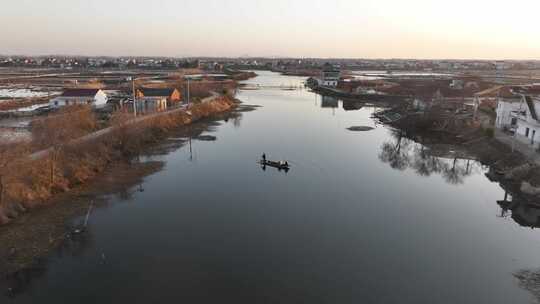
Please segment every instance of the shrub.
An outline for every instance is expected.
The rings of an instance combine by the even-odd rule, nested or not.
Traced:
[[[495,132],[494,128],[486,128],[485,130],[484,128],[484,133],[487,137],[492,138],[494,137]]]

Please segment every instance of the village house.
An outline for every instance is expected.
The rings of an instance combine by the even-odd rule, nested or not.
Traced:
[[[500,85],[475,93],[474,95],[475,103],[477,107],[495,110],[500,102],[504,102],[506,101],[511,102],[520,101],[521,97],[513,92],[512,88],[508,86],[500,86]]]
[[[540,133],[540,125],[539,114],[538,110],[540,109],[540,98],[534,98],[530,96],[524,96],[522,100],[522,110],[517,112],[513,112],[512,114],[517,120],[516,136],[522,140],[522,141],[530,143],[536,150],[539,146],[540,140],[538,140]]]
[[[57,108],[65,106],[76,105],[90,105],[94,107],[102,107],[106,105],[108,100],[107,96],[103,90],[99,89],[65,89],[63,93],[59,96],[55,98],[50,100],[49,104],[51,108]]]
[[[500,129],[507,129],[513,131],[516,139],[531,146],[531,148],[538,149],[540,145],[540,119],[539,115],[540,103],[540,98],[523,95],[520,102],[518,103],[501,102],[498,108],[498,112],[502,116],[497,119],[497,127]],[[509,112],[509,116],[504,116]]]
[[[340,66],[334,65],[327,63],[323,66],[322,70],[322,74],[321,83],[319,83],[323,86],[336,88],[337,86],[341,76]]]
[[[498,129],[506,131],[515,131],[517,124],[517,119],[514,114],[523,110],[522,96],[517,96],[510,98],[500,98],[497,103],[495,127]]]
[[[453,89],[459,90],[463,89],[465,84],[463,80],[459,79],[453,79],[450,84],[449,87]]]
[[[143,97],[141,98],[137,98],[136,103],[136,110],[138,114],[143,114],[159,112],[166,111],[168,106],[166,98],[157,98]],[[128,112],[133,112],[133,103],[132,99],[128,99],[127,103],[124,103],[124,107],[127,107]]]
[[[173,106],[177,104],[181,101],[182,96],[179,90],[175,88],[141,88],[136,90],[136,96],[138,100],[153,101],[157,101],[162,102],[164,99],[167,105],[168,106]]]

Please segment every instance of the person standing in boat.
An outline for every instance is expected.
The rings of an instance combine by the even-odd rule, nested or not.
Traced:
[[[262,157],[263,162],[266,162],[266,154],[264,153],[263,152]]]

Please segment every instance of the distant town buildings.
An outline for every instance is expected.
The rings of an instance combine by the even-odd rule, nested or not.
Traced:
[[[507,60],[503,61],[483,60],[429,60],[407,59],[345,59],[289,58],[184,58],[144,57],[102,57],[62,56],[38,56],[34,57],[22,56],[0,56],[0,67],[42,67],[68,69],[90,69],[97,68],[120,69],[165,69],[188,68],[198,68],[209,71],[223,71],[228,67],[244,69],[265,69],[286,72],[291,72],[317,69],[321,70],[326,63],[341,66],[341,70],[372,70],[395,71],[415,71],[490,70],[500,74],[510,70],[517,69],[523,70],[540,68],[540,61],[527,61]]]

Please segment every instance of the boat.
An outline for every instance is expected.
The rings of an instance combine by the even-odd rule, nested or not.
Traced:
[[[259,162],[262,166],[268,166],[280,169],[281,170],[288,170],[290,169],[290,165],[285,161],[273,161],[261,159]]]

